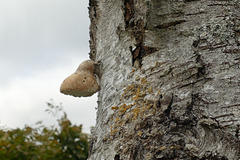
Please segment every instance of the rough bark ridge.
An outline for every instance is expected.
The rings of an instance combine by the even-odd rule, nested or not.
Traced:
[[[100,89],[98,99],[97,124],[93,132],[89,160],[129,160],[202,159],[240,160],[240,22],[239,1],[235,0],[141,0],[90,0],[90,6],[89,10],[91,22],[90,33],[91,37],[90,44],[91,51],[90,58],[101,62],[100,69]]]

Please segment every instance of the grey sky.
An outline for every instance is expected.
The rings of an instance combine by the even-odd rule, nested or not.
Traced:
[[[0,82],[0,126],[15,127],[21,127],[25,124],[31,125],[40,120],[45,120],[46,123],[51,123],[51,116],[44,112],[46,108],[45,102],[52,98],[56,104],[62,102],[65,110],[73,123],[80,123],[84,125],[85,131],[89,132],[89,126],[94,125],[95,119],[96,95],[89,98],[76,98],[59,94],[59,87],[64,78],[71,74],[83,60],[88,59],[89,45],[89,33],[88,0],[0,0],[0,71],[1,75]]]

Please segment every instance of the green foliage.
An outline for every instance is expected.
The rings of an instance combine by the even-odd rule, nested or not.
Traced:
[[[61,118],[57,119],[59,126],[50,128],[43,126],[41,122],[36,123],[38,127],[33,128],[29,126],[26,126],[22,129],[5,130],[3,129],[0,130],[0,159],[3,160],[86,160],[88,156],[88,135],[82,132],[82,125],[72,125],[65,112],[63,112],[63,116]],[[56,117],[58,113],[63,111],[61,106],[55,106],[51,103],[47,103],[49,108],[46,111]]]

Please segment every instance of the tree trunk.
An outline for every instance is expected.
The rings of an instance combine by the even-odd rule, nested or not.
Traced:
[[[240,46],[240,2],[236,0],[108,0],[90,0],[89,12],[91,21],[90,32],[91,37],[90,44],[91,51],[90,58],[100,62],[99,75],[101,88],[98,94],[98,105],[96,126],[93,130],[89,160],[162,160],[169,159],[173,160],[204,159],[240,160]]]

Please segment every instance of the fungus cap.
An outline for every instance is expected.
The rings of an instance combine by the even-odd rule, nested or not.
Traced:
[[[96,72],[95,71],[95,68],[97,64],[97,63],[91,60],[86,60],[80,64],[77,69],[76,72],[81,71],[83,70],[88,71],[92,73]]]
[[[71,95],[75,97],[87,97],[92,95],[98,91],[99,90],[99,86],[95,77],[95,72],[94,74],[95,66],[95,62],[91,60],[87,60],[80,64],[77,70],[63,81],[60,88],[60,92],[67,95]]]

